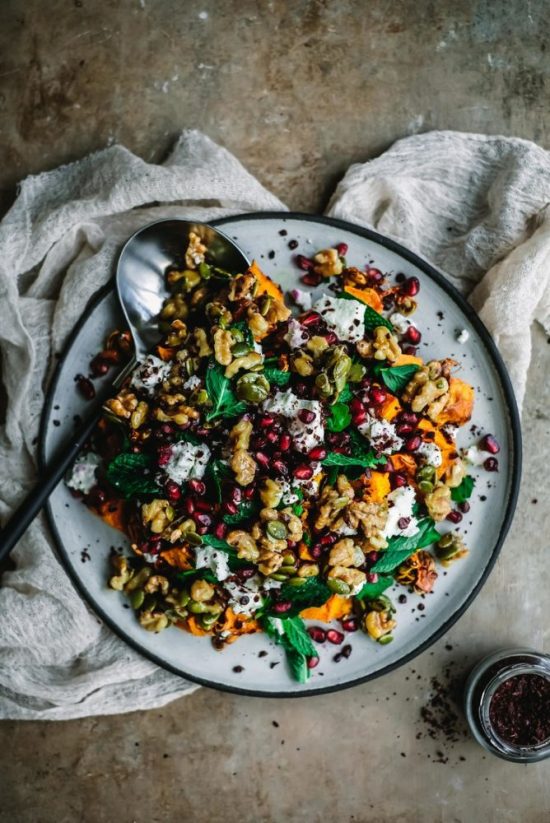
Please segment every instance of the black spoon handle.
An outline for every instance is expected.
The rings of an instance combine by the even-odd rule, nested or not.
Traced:
[[[101,415],[102,405],[102,400],[107,398],[111,393],[119,387],[126,377],[135,366],[136,360],[133,358],[122,370],[110,386],[102,393],[102,397],[80,428],[70,439],[39,477],[38,482],[15,511],[0,533],[0,562],[7,556],[44,505],[51,494],[81,450],[83,446],[89,438]]]

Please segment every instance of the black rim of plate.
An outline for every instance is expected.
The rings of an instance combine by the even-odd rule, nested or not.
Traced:
[[[199,685],[246,696],[283,698],[294,697],[306,697],[334,692],[355,686],[384,675],[402,666],[426,650],[449,630],[471,604],[482,588],[496,561],[512,521],[520,486],[522,451],[520,420],[512,385],[502,358],[488,331],[472,307],[443,274],[420,256],[393,240],[370,229],[333,218],[297,212],[272,211],[235,215],[211,221],[211,225],[219,227],[240,221],[279,220],[283,223],[289,220],[322,224],[347,231],[372,241],[396,253],[419,269],[440,286],[459,307],[477,331],[498,374],[510,421],[513,450],[511,462],[511,486],[499,535],[492,553],[476,584],[464,601],[439,628],[411,652],[372,673],[329,686],[304,690],[262,691],[217,683],[187,673],[173,666],[142,647],[138,641],[126,634],[92,597],[71,564],[48,502],[46,508],[47,521],[55,541],[59,557],[75,588],[103,622],[132,648],[165,670]],[[49,385],[40,425],[39,463],[42,469],[46,462],[45,450],[46,434],[55,392],[66,356],[76,340],[82,327],[96,307],[115,287],[112,279],[90,300],[69,337]]]

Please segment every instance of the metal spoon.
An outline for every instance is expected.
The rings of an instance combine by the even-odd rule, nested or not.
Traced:
[[[166,269],[171,266],[184,267],[184,257],[191,232],[197,233],[208,249],[208,261],[223,270],[234,273],[245,271],[249,265],[249,261],[240,249],[225,234],[209,225],[175,219],[169,219],[152,223],[137,231],[123,246],[117,262],[116,283],[119,300],[133,339],[135,353],[111,384],[107,386],[97,398],[94,408],[80,430],[75,434],[42,474],[37,484],[15,511],[0,533],[0,561],[6,557],[43,506],[90,436],[100,416],[103,403],[120,386],[135,367],[138,359],[147,353],[160,339],[158,315],[168,294],[165,282]]]

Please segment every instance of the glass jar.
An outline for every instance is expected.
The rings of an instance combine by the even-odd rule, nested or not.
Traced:
[[[501,650],[481,660],[470,673],[465,688],[465,711],[470,729],[476,740],[488,751],[500,757],[513,762],[523,763],[538,762],[550,756],[550,737],[537,745],[521,746],[505,740],[497,733],[490,719],[490,705],[496,690],[509,678],[521,675],[539,675],[550,682],[550,656],[528,649],[519,648]]]

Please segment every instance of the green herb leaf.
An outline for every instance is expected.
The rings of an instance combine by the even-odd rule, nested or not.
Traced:
[[[377,597],[381,594],[388,588],[394,584],[394,578],[390,576],[381,575],[376,583],[366,583],[364,586],[356,596],[359,600],[368,599],[373,599]]]
[[[339,472],[338,467],[336,466],[332,466],[328,468],[326,476],[326,485],[330,486],[334,486],[336,484]]]
[[[310,638],[304,623],[299,617],[293,617],[275,618],[266,614],[262,619],[262,626],[270,638],[285,649],[288,664],[294,678],[301,683],[307,682],[310,676],[310,671],[307,666],[307,656],[319,656]],[[282,633],[278,630],[280,626]]]
[[[110,463],[106,471],[106,475],[109,482],[126,499],[145,494],[157,494],[160,490],[151,473],[153,466],[152,456],[142,453],[119,453]]]
[[[217,459],[210,462],[206,469],[205,478],[211,485],[217,502],[222,502],[222,480],[232,476],[232,472],[229,466],[220,459]]]
[[[344,387],[344,388],[340,393],[338,397],[338,403],[347,403],[352,399],[353,395],[348,382]]]
[[[246,321],[242,320],[237,322],[230,325],[228,329],[230,331],[236,330],[236,331],[240,332],[243,338],[243,341],[250,345],[253,345],[254,339],[251,331]]]
[[[354,300],[365,305],[364,323],[366,331],[371,331],[380,326],[384,326],[392,332],[394,328],[390,321],[381,315],[368,305],[359,300],[354,296],[344,291],[337,294],[337,297],[341,299]]]
[[[218,417],[233,417],[243,413],[246,409],[246,404],[238,400],[234,392],[230,380],[224,376],[224,369],[221,365],[217,364],[208,368],[206,372],[206,390],[212,405],[206,416],[206,420],[210,421]]]
[[[458,486],[451,489],[451,497],[453,501],[460,503],[464,502],[470,498],[475,484],[475,480],[471,475],[466,475]]]
[[[292,605],[291,609],[285,613],[285,618],[298,615],[301,611],[307,608],[321,606],[330,598],[331,592],[327,585],[321,579],[312,577],[307,579],[302,585],[296,586],[288,584],[283,584],[279,592],[280,599],[284,601],[290,601]]]
[[[194,445],[200,445],[202,442],[197,436],[190,432],[186,431],[178,431],[173,435],[173,439],[178,442],[185,442],[190,443]]]
[[[285,645],[285,648],[288,664],[293,676],[296,681],[302,684],[307,683],[310,677],[310,670],[308,669],[306,657],[292,648]]]
[[[282,387],[287,386],[291,378],[291,373],[269,366],[263,368],[263,374],[271,385]]]
[[[202,535],[202,545],[206,545],[224,552],[231,555],[236,555],[236,550],[231,546],[225,540],[218,538],[214,535],[210,534]]]
[[[330,415],[326,422],[326,429],[331,432],[341,432],[349,426],[352,420],[350,411],[347,404],[343,402],[335,402],[330,408]]]
[[[329,452],[326,457],[322,462],[323,466],[357,467],[370,468],[387,462],[387,458],[384,456],[377,457],[373,451],[367,453],[349,456],[334,452]]]
[[[392,572],[412,554],[418,550],[434,543],[440,538],[440,533],[435,529],[434,522],[430,516],[418,521],[419,530],[415,535],[408,537],[401,536],[393,537],[388,541],[389,545],[381,557],[374,565],[370,571],[380,573],[385,573]]]
[[[213,572],[210,569],[205,568],[201,569],[190,569],[179,572],[175,575],[177,580],[188,583],[191,578],[196,579],[205,580],[211,583],[217,583],[219,582]]]
[[[389,390],[394,394],[400,394],[405,388],[420,367],[415,364],[407,364],[402,366],[390,367],[375,367],[374,372],[384,383]]]
[[[317,655],[317,652],[309,635],[304,621],[298,616],[293,617],[283,618],[283,624],[286,636],[290,644],[295,650],[308,657]]]
[[[234,525],[239,524],[249,519],[257,514],[260,508],[259,504],[255,501],[244,500],[239,506],[239,509],[237,513],[232,515],[223,515],[223,521],[228,525]]]

